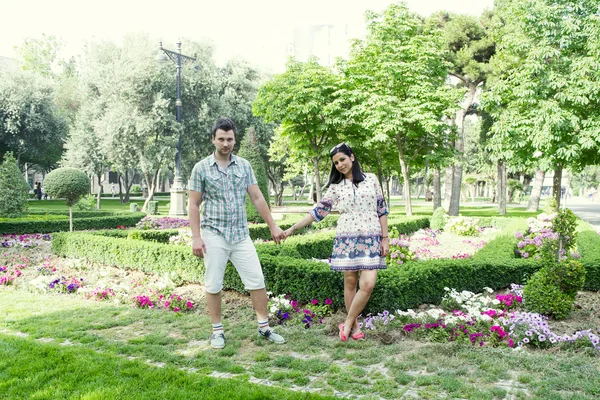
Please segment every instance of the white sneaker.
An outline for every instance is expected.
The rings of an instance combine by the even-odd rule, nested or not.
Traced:
[[[274,331],[273,329],[269,327],[263,330],[259,329],[258,331],[259,335],[264,337],[269,340],[277,344],[281,344],[285,343],[285,339]]]
[[[225,342],[225,338],[223,333],[219,333],[217,334],[212,334],[210,340],[211,347],[215,348],[216,349],[220,349],[224,348]]]

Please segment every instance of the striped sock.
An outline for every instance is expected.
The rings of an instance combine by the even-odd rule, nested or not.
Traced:
[[[260,331],[263,331],[269,328],[268,319],[264,320],[265,321],[258,320],[258,327]]]
[[[212,333],[214,334],[223,333],[224,329],[223,330],[223,326],[221,322],[214,324],[212,324]]]

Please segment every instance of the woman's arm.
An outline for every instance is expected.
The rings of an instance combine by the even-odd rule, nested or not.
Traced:
[[[290,236],[298,230],[299,230],[313,223],[314,221],[313,216],[309,213],[303,218],[298,222],[293,225],[285,231],[286,237]]]
[[[382,215],[379,219],[382,234],[381,245],[381,256],[387,256],[389,252],[389,241],[388,224],[387,215]]]

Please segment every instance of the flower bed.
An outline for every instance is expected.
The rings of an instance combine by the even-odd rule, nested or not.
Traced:
[[[405,334],[432,341],[451,342],[455,341],[469,343],[479,346],[503,346],[513,348],[533,347],[546,348],[556,345],[591,347],[600,352],[600,328],[579,330],[569,334],[562,334],[554,332],[547,317],[539,314],[519,311],[523,301],[522,294],[522,286],[513,284],[509,292],[496,294],[494,298],[489,296],[494,291],[486,287],[486,293],[475,294],[468,291],[459,292],[453,289],[445,288],[446,292],[440,307],[431,307],[425,311],[416,312],[411,309],[405,311],[397,310],[394,315],[387,311],[374,315],[368,314],[360,326],[372,331],[384,326],[401,329]]]
[[[402,265],[406,262],[424,260],[469,258],[486,245],[489,240],[493,239],[498,232],[498,229],[489,227],[478,229],[479,237],[467,237],[448,232],[442,232],[439,230],[433,230],[429,228],[421,229],[411,235],[402,235],[392,232],[390,242],[390,253],[387,259],[388,266],[393,266]]]

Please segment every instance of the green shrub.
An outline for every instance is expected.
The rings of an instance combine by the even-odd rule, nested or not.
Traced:
[[[451,233],[461,236],[475,236],[479,235],[479,219],[461,216],[456,217],[451,217],[447,219],[445,226],[445,230]]]
[[[528,311],[538,313],[558,319],[562,319],[568,317],[572,310],[574,303],[574,299],[560,289],[551,278],[546,270],[542,269],[534,274],[528,281],[523,290],[523,301],[525,306]]]
[[[438,207],[433,213],[433,214],[430,220],[430,225],[431,229],[438,230],[443,230],[445,226],[446,222],[448,218],[448,215],[446,211],[443,207]]]
[[[20,220],[14,221],[0,221],[0,232],[8,234],[48,233],[70,231],[70,223],[68,219],[63,220],[40,220],[24,221]],[[129,213],[123,214],[112,213],[112,215],[95,217],[73,218],[73,230],[113,229],[119,226],[134,226],[146,215],[143,213]]]
[[[158,215],[158,201],[149,201],[148,204],[148,214],[151,215]]]
[[[585,281],[586,271],[581,262],[572,259],[568,259],[552,265],[547,266],[543,269],[547,270],[548,279],[563,292],[574,300],[576,296],[577,292],[581,290]]]
[[[27,209],[27,204],[30,187],[26,182],[17,164],[16,160],[11,153],[6,153],[4,159],[0,166],[0,216],[12,217],[24,213]]]
[[[269,197],[267,171],[258,144],[255,133],[254,128],[250,128],[246,130],[245,135],[241,143],[238,155],[249,162],[253,170],[256,177],[258,186],[268,206],[270,204]],[[264,222],[256,210],[249,197],[250,196],[246,196],[246,208],[247,220],[251,222]]]
[[[131,186],[130,193],[135,195],[143,193],[142,192],[142,188],[139,184],[135,184]]]
[[[82,197],[79,200],[75,205],[76,208],[81,211],[90,211],[95,210],[97,201],[96,197],[88,194]]]
[[[130,203],[130,212],[138,212],[140,211],[139,204],[135,203]]]

